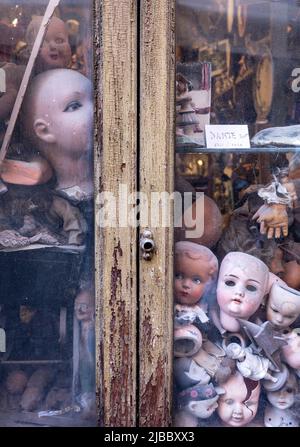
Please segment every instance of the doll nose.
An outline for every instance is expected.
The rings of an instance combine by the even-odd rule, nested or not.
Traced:
[[[233,416],[238,416],[239,418],[242,414],[242,406],[240,404],[236,404],[233,411]]]
[[[244,288],[241,286],[237,286],[235,293],[236,295],[240,296],[244,296],[245,292]]]
[[[49,46],[50,50],[56,49],[57,46],[54,40],[52,40],[49,42]]]
[[[286,397],[286,391],[285,390],[281,390],[279,393],[279,399],[282,399]]]
[[[185,279],[183,282],[183,288],[185,289],[189,289],[190,288],[190,284],[189,280]]]

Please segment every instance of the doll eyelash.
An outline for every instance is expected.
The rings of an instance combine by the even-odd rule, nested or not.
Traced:
[[[64,112],[68,112],[78,110],[82,105],[79,101],[75,100],[71,102],[70,102],[64,110]]]

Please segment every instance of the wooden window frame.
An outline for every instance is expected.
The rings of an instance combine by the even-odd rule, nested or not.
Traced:
[[[156,253],[152,261],[144,261],[139,254],[139,242],[140,230],[135,228],[98,228],[97,218],[100,208],[97,197],[100,192],[108,191],[118,197],[119,186],[126,183],[129,194],[141,191],[146,193],[166,191],[172,193],[174,189],[174,141],[175,93],[174,88],[175,66],[175,0],[120,0],[116,3],[109,0],[95,0],[93,13],[94,21],[95,124],[94,140],[95,188],[95,245],[97,373],[96,378],[100,425],[124,427],[147,426],[170,426],[172,421],[173,295],[173,228],[154,228]]]

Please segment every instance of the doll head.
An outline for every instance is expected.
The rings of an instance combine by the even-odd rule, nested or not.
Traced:
[[[268,290],[269,278],[269,269],[262,261],[255,257],[241,252],[231,252],[226,255],[221,264],[217,288],[217,298],[220,309],[220,318],[222,326],[229,331],[234,332],[239,330],[239,324],[235,318],[247,319],[256,312]]]
[[[251,380],[243,377],[238,371],[235,374],[231,376],[227,382],[221,384],[225,392],[220,398],[217,411],[220,418],[224,423],[224,425],[234,427],[240,427],[247,424],[253,420],[257,412],[260,393],[260,382]]]
[[[283,329],[287,328],[296,320],[300,313],[300,293],[296,290],[280,284],[274,283],[271,289],[266,308],[267,314],[267,319],[274,325],[276,329]]]
[[[91,288],[83,287],[79,292],[76,297],[74,307],[75,313],[77,320],[81,322],[92,321],[94,320],[94,314],[95,310],[94,299],[93,289]]]
[[[69,68],[71,61],[71,49],[69,44],[67,27],[63,21],[57,17],[52,17],[49,23],[47,31],[36,61],[35,70],[36,68],[36,74],[50,69],[63,68]],[[41,16],[35,16],[29,24],[26,33],[26,40],[29,50],[31,51],[43,19]]]
[[[209,418],[213,413],[218,406],[217,402],[219,398],[219,396],[216,391],[212,384],[206,385],[200,385],[189,388],[183,391],[178,394],[178,405],[179,409],[183,409],[198,418],[205,419]]]
[[[175,249],[175,301],[181,304],[193,305],[198,302],[216,278],[218,267],[218,262],[215,256],[207,247],[190,242],[184,241],[176,242]]]
[[[282,410],[285,410],[289,408],[294,404],[295,400],[295,396],[298,392],[298,386],[296,377],[294,373],[289,372],[288,378],[286,382],[283,387],[276,391],[271,392],[267,392],[267,397],[272,406]]]
[[[92,146],[93,107],[91,82],[83,75],[75,71],[67,69],[58,69],[47,71],[36,76],[33,80],[26,95],[22,109],[21,117],[24,135],[28,143],[34,145],[50,163],[54,169],[57,179],[58,189],[71,187],[75,185],[81,185],[91,177],[89,156]]]
[[[283,346],[282,349],[282,353],[283,359],[290,367],[295,369],[298,370],[300,369],[300,328],[295,328],[297,329],[292,330],[285,338],[287,342],[287,345]]]

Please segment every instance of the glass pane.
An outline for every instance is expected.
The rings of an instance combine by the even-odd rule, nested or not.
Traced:
[[[177,0],[176,81],[176,189],[182,193],[183,205],[175,223],[175,265],[174,286],[175,304],[174,363],[174,425],[183,427],[200,426],[240,427],[245,426],[299,426],[300,417],[297,401],[300,372],[300,256],[299,210],[300,178],[299,75],[300,71],[299,26],[300,4],[296,1],[256,1],[212,0],[205,2],[198,0]]]
[[[0,7],[0,139],[1,146],[0,234],[0,426],[75,426],[96,425],[95,377],[94,271],[93,204],[93,145],[92,0],[62,0],[54,11],[50,10],[52,3],[44,0],[20,1],[2,0]]]

